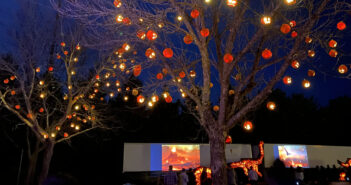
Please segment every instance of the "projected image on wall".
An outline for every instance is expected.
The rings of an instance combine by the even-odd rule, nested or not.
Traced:
[[[183,168],[187,169],[190,168],[194,168],[200,166],[200,149],[199,145],[162,145],[162,170],[167,172],[169,165],[172,165],[174,170],[180,170]]]
[[[283,161],[286,167],[290,167],[291,166],[295,167],[299,167],[307,168],[309,167],[306,146],[302,145],[274,145],[274,154],[275,158],[278,158]]]

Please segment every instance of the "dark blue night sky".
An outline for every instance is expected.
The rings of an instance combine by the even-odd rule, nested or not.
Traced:
[[[307,69],[302,68],[297,71],[291,70],[286,73],[293,77],[293,82],[290,86],[286,86],[281,82],[276,85],[276,88],[282,89],[284,91],[288,94],[297,93],[302,93],[309,97],[313,96],[316,101],[321,105],[326,105],[330,99],[333,99],[340,96],[351,96],[351,79],[342,79],[323,75],[317,72],[316,77],[308,79],[311,81],[311,88],[305,90],[301,85],[301,81],[306,77]],[[9,41],[7,32],[12,29],[14,29],[14,17],[18,8],[16,2],[12,0],[0,0],[0,43],[1,53],[5,53],[9,51]],[[351,55],[351,34],[345,34],[345,36],[341,44],[344,45],[343,48],[347,48],[348,51],[344,51],[344,55]],[[316,62],[319,60],[323,62],[335,62],[326,55],[320,56]],[[347,63],[351,60],[350,56],[344,57],[337,63]],[[346,20],[342,20],[347,23],[346,24],[351,26],[351,20],[350,18]],[[42,5],[45,10],[50,10],[48,3],[47,5]],[[351,33],[350,28],[347,31]],[[336,66],[332,69],[336,70]]]

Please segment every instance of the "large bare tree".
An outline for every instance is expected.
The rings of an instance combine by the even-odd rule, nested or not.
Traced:
[[[215,185],[222,185],[226,183],[225,139],[230,129],[243,123],[247,114],[263,103],[274,87],[282,78],[285,84],[291,84],[292,78],[284,75],[294,68],[313,66],[309,61],[319,62],[321,58],[328,57],[339,62],[345,62],[336,59],[343,53],[336,49],[336,45],[345,29],[346,12],[350,10],[350,3],[342,0],[207,0],[131,0],[127,1],[119,0],[110,1],[100,0],[63,0],[60,8],[55,0],[51,0],[54,7],[60,14],[78,20],[85,25],[90,38],[85,40],[88,46],[115,49],[120,58],[132,57],[136,60],[125,64],[140,69],[149,69],[143,78],[147,83],[143,91],[150,99],[148,105],[152,106],[156,99],[154,95],[162,93],[167,101],[171,101],[172,93],[177,92],[191,99],[190,108],[208,134],[210,145],[212,178]],[[311,85],[308,79],[314,76],[315,72],[311,70],[306,78],[302,83],[306,88]],[[123,50],[128,43],[132,49],[140,52],[132,54]],[[338,71],[342,73],[348,70],[348,66],[341,66]]]

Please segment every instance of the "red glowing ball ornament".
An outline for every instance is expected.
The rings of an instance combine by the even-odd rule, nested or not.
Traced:
[[[8,84],[9,83],[9,79],[4,79],[3,83],[4,81],[4,84]]]
[[[165,99],[166,103],[171,103],[172,102],[172,98],[169,94]]]
[[[231,54],[227,53],[228,54],[225,54],[223,58],[224,62],[229,64],[230,63],[232,62],[234,58]]]
[[[232,143],[232,139],[231,136],[228,135],[225,140],[226,145],[227,144],[231,144]]]
[[[52,72],[54,68],[51,66],[48,68],[49,73],[50,72]]]
[[[200,12],[196,9],[195,9],[191,11],[191,17],[195,19],[196,18],[200,15]]]
[[[131,20],[130,19],[126,17],[127,18],[123,18],[122,20],[123,24],[128,25],[132,24],[131,23]]]
[[[21,108],[20,105],[15,105],[15,109],[19,110]]]
[[[309,77],[314,77],[316,73],[315,72],[314,70],[309,69],[307,73]]]
[[[329,52],[329,56],[333,57],[333,58],[337,57],[338,53],[335,49],[331,49]]]
[[[347,73],[348,69],[346,65],[343,64],[338,67],[338,71],[340,74],[344,74]]]
[[[298,33],[296,31],[292,31],[291,33],[291,37],[294,38],[298,36]]]
[[[133,71],[134,76],[136,77],[140,75],[141,71],[142,70],[141,65],[135,65]]]
[[[170,58],[173,56],[173,50],[171,48],[167,48],[163,50],[163,54],[165,56],[163,57]]]
[[[210,32],[208,28],[203,28],[200,32],[203,37],[205,37],[209,36]]]
[[[44,108],[40,108],[39,111],[41,113],[45,112],[44,111]]]
[[[293,20],[289,22],[289,24],[291,27],[295,27],[296,25],[296,21]]]
[[[184,71],[181,71],[179,74],[180,79],[181,78],[184,78],[186,75]]]
[[[156,76],[156,77],[158,80],[162,80],[163,78],[163,74],[162,73],[158,73]]]
[[[272,53],[271,50],[267,49],[265,49],[262,53],[262,57],[265,59],[270,59],[272,57]]]
[[[191,35],[186,35],[183,39],[184,43],[189,45],[190,44],[193,42],[193,39]]]
[[[266,105],[267,109],[272,111],[275,110],[276,106],[276,104],[274,102],[270,101],[266,103],[268,104]]]
[[[297,69],[300,67],[300,63],[296,60],[294,60],[293,62],[292,60],[291,66],[292,68]]]
[[[337,29],[341,31],[345,29],[346,29],[346,24],[342,21],[341,21],[337,23]]]
[[[328,44],[330,46],[328,47],[335,48],[337,46],[337,42],[336,41],[332,39],[333,40],[330,40]]]
[[[122,3],[121,4],[121,0],[114,0],[114,6],[118,8],[121,7]]]
[[[149,48],[148,48],[145,53],[145,55],[146,57],[151,59],[155,58],[156,55],[153,49]]]
[[[155,40],[156,38],[157,40],[157,32],[156,34],[153,30],[149,30],[146,34],[146,37],[151,41]]]
[[[281,29],[280,27],[280,31],[284,34],[288,34],[291,30],[291,28],[289,24],[282,24]]]
[[[216,105],[214,106],[213,107],[213,111],[218,112],[219,111],[219,107],[220,106]]]
[[[237,0],[227,0],[227,5],[231,7],[235,7],[237,4],[238,3]]]
[[[144,31],[140,30],[137,32],[137,37],[143,40],[145,39],[146,35],[146,33]]]
[[[309,44],[313,42],[311,41],[313,41],[311,37],[307,36],[305,39],[305,43]]]
[[[243,125],[244,129],[249,130],[251,130],[253,126],[252,122],[250,121],[245,121]]]
[[[144,96],[140,95],[137,97],[137,102],[141,104],[141,102],[142,104],[145,100]]]
[[[292,83],[292,78],[289,76],[285,76],[283,79],[283,83],[287,85],[288,85]]]

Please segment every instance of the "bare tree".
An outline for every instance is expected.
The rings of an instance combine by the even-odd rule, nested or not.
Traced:
[[[182,96],[186,96],[193,102],[188,105],[208,135],[211,148],[211,165],[213,184],[218,185],[226,184],[225,139],[230,129],[243,123],[247,114],[263,103],[276,84],[283,78],[284,83],[290,84],[292,79],[288,76],[283,77],[291,65],[295,69],[301,66],[313,67],[310,62],[327,56],[323,50],[336,60],[343,54],[335,49],[336,43],[329,43],[330,39],[343,38],[336,36],[342,33],[346,26],[343,21],[350,8],[350,2],[339,0],[197,0],[132,0],[128,1],[118,0],[111,2],[103,0],[90,1],[86,0],[62,0],[62,7],[58,7],[56,0],[50,0],[54,7],[60,14],[78,20],[86,26],[89,37],[86,44],[93,47],[114,48],[120,57],[131,57],[130,53],[123,50],[123,44],[130,44],[132,48],[142,53],[134,56],[136,62],[127,64],[133,66],[141,65],[143,69],[149,69],[149,76],[142,78],[148,83],[142,91],[150,96],[149,105],[153,105],[155,94],[163,93],[167,101],[172,101],[171,91],[180,92]],[[302,83],[305,88],[311,86],[310,82],[306,79]],[[339,71],[343,73],[347,71],[348,67],[339,67]],[[314,76],[315,71],[311,71],[308,78]]]
[[[15,26],[14,31],[10,33],[13,43],[10,54],[2,56],[0,60],[1,81],[0,90],[0,107],[5,108],[20,119],[19,125],[25,125],[29,128],[27,138],[27,154],[29,162],[25,184],[42,184],[48,174],[51,160],[54,153],[54,147],[57,143],[68,142],[74,137],[86,133],[95,128],[108,128],[103,123],[107,118],[106,113],[106,99],[113,98],[117,92],[117,88],[114,84],[118,76],[115,61],[108,55],[99,54],[95,51],[86,49],[78,42],[80,34],[70,32],[65,36],[59,36],[57,29],[64,29],[58,16],[48,14],[44,19],[38,12],[38,7],[29,2],[23,2],[22,6],[21,18]],[[55,22],[49,21],[45,23],[46,18],[54,18]],[[61,41],[65,39],[73,41],[68,43]],[[118,84],[123,82],[120,78]],[[98,63],[92,60],[98,59]]]

